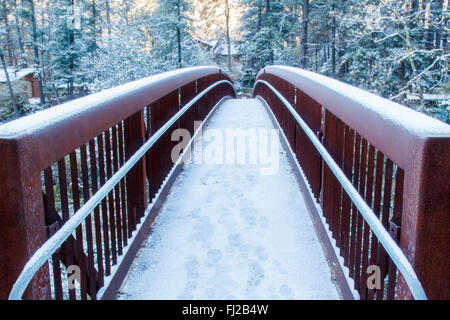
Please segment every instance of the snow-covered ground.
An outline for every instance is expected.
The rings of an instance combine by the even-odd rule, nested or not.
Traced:
[[[340,299],[328,265],[310,219],[305,203],[288,161],[285,151],[279,145],[279,171],[272,175],[261,175],[261,164],[188,164],[178,177],[153,227],[151,234],[139,252],[118,295],[117,299]],[[262,104],[256,100],[229,100],[221,105],[205,129],[272,129],[272,124]],[[203,148],[207,148],[208,144],[204,143]]]

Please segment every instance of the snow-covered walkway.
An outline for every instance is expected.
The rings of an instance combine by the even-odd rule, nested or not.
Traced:
[[[279,149],[279,171],[274,175],[261,175],[262,164],[188,164],[179,175],[153,227],[151,234],[138,253],[118,295],[117,299],[340,299],[325,257],[311,221],[299,187],[293,174],[286,153],[277,141]],[[263,105],[257,100],[228,100],[220,106],[204,130],[217,129],[224,133],[226,129],[274,129],[270,119]],[[208,148],[208,143],[203,143],[203,149]]]

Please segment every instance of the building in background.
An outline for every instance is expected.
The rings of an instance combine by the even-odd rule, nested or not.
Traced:
[[[35,98],[39,98],[38,81],[34,74],[34,69],[30,68],[20,69],[12,68],[8,68],[7,70],[15,95],[19,95],[23,98],[27,100]],[[0,94],[1,98],[9,98],[10,94],[8,90],[6,76],[4,71],[0,69]]]
[[[218,38],[220,39],[206,40],[197,40],[198,42],[204,49],[212,54],[214,62],[223,67],[227,67],[228,59],[228,47],[226,38]],[[242,67],[241,60],[242,54],[240,49],[241,45],[241,41],[231,39],[230,51],[231,57],[232,68],[231,72],[239,72]]]

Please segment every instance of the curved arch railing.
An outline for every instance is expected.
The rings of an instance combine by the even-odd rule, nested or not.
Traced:
[[[267,82],[262,80],[258,80],[255,85],[262,84],[266,85],[281,101],[289,111],[311,141],[312,143],[335,176],[356,207],[381,243],[391,258],[397,268],[398,268],[405,279],[415,299],[426,300],[426,295],[418,278],[409,262],[401,250],[383,226],[378,218],[367,204],[341,169],[336,163],[333,158],[319,140],[315,134],[302,119],[285,98],[272,86]]]
[[[254,90],[254,96],[259,96],[265,100],[285,133],[286,139],[303,171],[303,175],[310,190],[308,202],[315,212],[321,212],[351,278],[362,299],[427,298],[434,299],[448,297],[448,284],[442,282],[442,270],[450,270],[446,245],[450,237],[442,232],[450,225],[449,216],[450,202],[440,200],[450,193],[449,183],[435,172],[450,174],[449,158],[450,126],[390,101],[338,81],[307,71],[291,67],[275,66],[265,68],[259,73]],[[372,266],[379,267],[381,279],[379,286],[368,286],[368,269]],[[441,238],[431,240],[425,234],[434,234]],[[444,247],[435,250],[437,242]]]
[[[86,113],[102,114],[97,108],[119,114],[116,118],[119,123],[104,131],[90,136],[82,146],[42,172],[45,217],[49,239],[42,244],[26,263],[9,295],[9,299],[21,299],[30,282],[35,278],[28,290],[40,289],[40,296],[31,298],[82,299],[92,299],[112,297],[119,286],[140,243],[145,237],[157,211],[158,201],[169,174],[179,163],[171,160],[172,150],[176,143],[171,140],[171,133],[178,128],[185,128],[195,135],[194,120],[203,121],[216,104],[228,96],[235,97],[234,87],[229,77],[218,68],[198,67],[163,74],[109,91],[109,95],[102,93],[78,100],[80,112],[79,118],[84,118]],[[134,108],[129,115],[123,115],[118,102],[125,103],[124,108]],[[59,183],[56,188],[53,179],[55,174]],[[67,129],[50,122],[49,126]],[[74,121],[70,116],[61,121]],[[107,101],[111,93],[117,96]],[[72,182],[65,179],[70,173]],[[65,166],[66,162],[70,165],[69,171]],[[72,265],[79,269],[71,270]],[[42,130],[34,131],[42,134]]]

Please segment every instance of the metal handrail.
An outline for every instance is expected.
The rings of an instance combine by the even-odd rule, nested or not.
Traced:
[[[11,300],[20,300],[28,285],[36,273],[51,256],[67,239],[95,208],[122,179],[159,139],[180,117],[206,94],[214,88],[222,84],[228,84],[234,89],[233,84],[227,80],[222,80],[215,83],[204,90],[194,98],[181,109],[167,122],[149,138],[149,139],[92,197],[50,238],[37,250],[26,264],[13,286],[8,299]]]
[[[401,249],[388,233],[380,221],[355,188],[314,133],[286,99],[269,83],[263,80],[258,80],[255,84],[255,89],[258,84],[266,85],[280,100],[289,111],[311,141],[326,163],[364,218],[382,244],[388,254],[403,276],[414,298],[418,300],[426,300],[427,296],[412,266]]]

